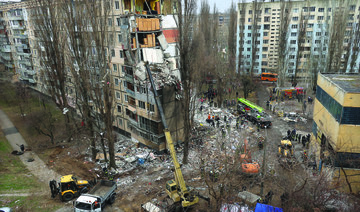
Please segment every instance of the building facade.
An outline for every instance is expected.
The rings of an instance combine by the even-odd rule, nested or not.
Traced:
[[[297,76],[304,77],[310,73],[325,72],[329,69],[328,63],[337,63],[338,69],[334,72],[359,72],[360,57],[358,53],[353,51],[354,47],[358,46],[359,32],[359,25],[360,1],[345,1],[344,5],[340,1],[326,0],[318,0],[314,1],[281,1],[259,2],[238,3],[237,36],[237,61],[236,72],[249,72],[253,66],[253,74],[259,75],[263,72],[278,72],[281,67],[280,63],[284,64],[286,76],[294,76],[296,70]],[[342,49],[334,53],[334,49]],[[339,61],[333,58],[342,58]]]
[[[315,154],[315,158],[320,170],[330,172],[334,181],[340,180],[340,187],[349,192],[349,188],[346,182],[347,179],[352,187],[352,192],[358,193],[360,190],[360,103],[360,75],[332,74],[319,74],[317,83],[316,98],[314,102],[313,129],[311,152]]]
[[[176,18],[172,13],[170,1],[142,0],[131,1],[127,0],[112,0],[110,12],[106,22],[109,29],[109,37],[113,43],[108,51],[111,56],[109,67],[113,86],[114,99],[113,106],[114,121],[113,126],[115,131],[132,138],[134,142],[139,143],[160,151],[166,149],[166,142],[161,121],[150,84],[147,78],[144,64],[149,63],[152,67],[151,71],[156,83],[158,93],[160,93],[166,119],[175,142],[183,140],[183,117],[181,113],[180,93],[181,87],[180,73],[178,67],[178,54],[176,43],[178,32],[176,22]],[[31,9],[28,1],[0,6],[0,11],[8,15],[5,19],[13,31],[7,36],[10,41],[8,49],[15,49],[19,46],[22,52],[13,54],[11,58],[15,69],[19,76],[19,80],[26,81],[33,89],[46,94],[46,79],[41,73],[43,69],[41,53],[42,49],[37,46],[38,33],[31,19],[27,15]],[[66,83],[67,98],[70,107],[76,109],[76,87],[70,76]],[[16,22],[8,22],[8,17],[16,16]],[[9,68],[13,66],[9,62]],[[24,31],[14,31],[15,29]],[[20,14],[22,19],[19,19]]]

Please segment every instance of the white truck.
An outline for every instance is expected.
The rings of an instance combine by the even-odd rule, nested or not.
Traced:
[[[78,198],[74,203],[74,211],[77,212],[101,212],[105,205],[114,203],[116,194],[115,191],[117,189],[117,185],[116,182],[110,181],[101,180],[101,181],[87,193],[80,196]]]

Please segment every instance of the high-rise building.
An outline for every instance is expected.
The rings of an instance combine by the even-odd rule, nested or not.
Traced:
[[[359,72],[360,55],[359,52],[359,26],[360,2],[353,0],[346,1],[322,0],[316,0],[312,1],[272,1],[266,2],[256,1],[238,4],[237,34],[237,66],[236,71],[247,72],[253,70],[253,74],[259,75],[263,72],[278,72],[283,66],[287,76],[294,76],[296,71],[297,76],[304,77],[316,72]]]
[[[110,12],[106,21],[109,31],[109,39],[113,42],[107,54],[111,54],[108,72],[113,80],[113,91],[114,95],[113,110],[113,126],[115,131],[124,135],[131,137],[133,141],[160,151],[166,149],[163,128],[152,90],[146,74],[144,64],[148,63],[152,64],[152,71],[160,98],[162,102],[166,119],[174,141],[183,141],[183,118],[180,101],[182,88],[178,66],[178,57],[179,53],[176,47],[176,43],[178,34],[176,17],[172,13],[171,1],[141,0],[132,1],[128,0],[110,0]],[[31,13],[30,1],[1,5],[0,9],[5,15],[5,21],[8,27],[6,31],[1,31],[10,42],[3,50],[6,54],[9,49],[16,52],[9,59],[13,63],[16,71],[19,75],[19,80],[25,81],[35,90],[47,94],[47,79],[40,73],[44,70],[42,60],[47,59],[42,56],[43,47],[37,43],[39,36],[39,29],[32,20]],[[70,106],[76,110],[76,88],[70,74],[66,84],[67,98]],[[4,63],[10,67],[12,63]],[[66,63],[74,63],[72,60]]]

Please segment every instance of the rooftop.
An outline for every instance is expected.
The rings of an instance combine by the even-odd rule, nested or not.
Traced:
[[[360,75],[358,74],[322,74],[323,76],[327,78],[335,84],[347,92],[352,93],[360,93]]]

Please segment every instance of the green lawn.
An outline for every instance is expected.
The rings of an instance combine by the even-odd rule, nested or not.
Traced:
[[[44,183],[40,182],[27,170],[25,166],[17,156],[11,154],[12,149],[4,136],[0,132],[0,194],[31,194],[28,196],[0,196],[0,207],[10,207],[17,211],[53,211],[63,206],[59,199],[51,200],[49,188]]]

